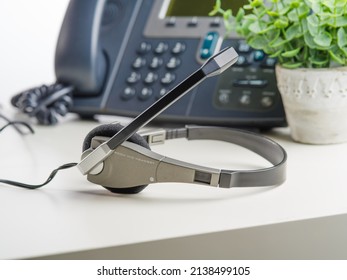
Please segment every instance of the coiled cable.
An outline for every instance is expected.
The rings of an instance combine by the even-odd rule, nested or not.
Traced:
[[[27,90],[14,96],[11,100],[11,104],[22,112],[29,115],[31,117],[35,117],[39,124],[48,125],[53,125],[57,123],[59,116],[65,116],[69,111],[72,106],[73,102],[72,96],[73,86],[65,85],[61,83],[55,83],[51,85],[44,85]]]

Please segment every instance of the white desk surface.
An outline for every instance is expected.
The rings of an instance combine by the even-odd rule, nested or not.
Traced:
[[[47,186],[38,190],[27,190],[1,185],[0,192],[0,258],[22,258],[35,257],[157,240],[260,226],[347,213],[346,161],[347,153],[347,144],[323,146],[313,146],[294,143],[288,137],[286,129],[279,129],[269,134],[288,151],[288,179],[282,186],[269,188],[221,189],[185,184],[153,184],[137,195],[117,195],[87,181],[76,168],[63,171]],[[92,122],[82,122],[70,119],[55,127],[35,127],[35,135],[20,136],[13,128],[8,128],[0,134],[1,151],[2,155],[0,177],[27,182],[39,183],[44,180],[52,169],[64,163],[78,161],[84,136],[97,124]],[[161,146],[154,146],[152,150],[180,159],[219,168],[251,168],[264,166],[264,162],[256,156],[233,145],[211,141],[200,141],[172,140]]]
[[[142,193],[130,196],[113,194],[102,188],[88,182],[75,168],[63,171],[46,187],[32,191],[0,184],[0,259],[29,258],[103,248],[108,248],[150,241],[251,228],[264,225],[276,225],[287,222],[347,213],[347,144],[320,146],[313,146],[294,143],[288,135],[288,129],[279,129],[267,134],[283,145],[288,154],[288,179],[283,185],[274,188],[218,189],[186,184],[158,184],[149,186]],[[50,2],[35,0],[29,2],[21,0],[22,9],[17,9],[18,1],[5,1],[0,8],[0,29],[2,36],[0,53],[2,62],[0,66],[1,82],[0,112],[14,117],[8,101],[13,94],[26,88],[54,81],[53,62],[55,43],[67,1]],[[97,123],[81,122],[72,116],[56,127],[35,127],[35,135],[20,136],[12,127],[0,132],[0,177],[20,181],[38,183],[44,181],[51,170],[61,164],[79,160],[84,137]],[[263,166],[264,162],[257,157],[231,145],[209,141],[188,142],[184,140],[175,140],[162,146],[154,146],[155,151],[180,159],[219,168],[250,168]],[[347,238],[340,242],[346,245]]]

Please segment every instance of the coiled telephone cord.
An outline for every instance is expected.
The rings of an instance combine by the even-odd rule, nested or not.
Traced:
[[[53,125],[57,123],[59,116],[65,116],[69,111],[73,104],[72,95],[73,87],[71,86],[60,83],[55,83],[51,85],[44,85],[27,90],[16,95],[11,99],[11,104],[22,112],[30,116],[36,118],[39,124],[48,125]]]

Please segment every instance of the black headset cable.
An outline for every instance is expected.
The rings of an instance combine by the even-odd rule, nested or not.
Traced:
[[[36,189],[42,187],[46,185],[53,180],[53,179],[60,170],[68,169],[73,167],[77,165],[77,163],[68,163],[60,166],[52,171],[46,180],[46,181],[40,184],[29,184],[15,181],[4,179],[0,179],[0,183],[28,189]]]

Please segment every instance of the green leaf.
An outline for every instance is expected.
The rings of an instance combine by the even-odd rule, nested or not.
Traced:
[[[224,20],[228,20],[227,21],[232,17],[232,13],[231,9],[226,10],[223,14],[223,16]]]
[[[275,40],[269,43],[269,45],[271,48],[275,48],[275,49],[282,46],[288,42],[287,40],[284,40],[280,37]]]
[[[334,12],[335,8],[336,9],[344,8],[346,4],[346,1],[342,0],[323,0],[321,1],[322,5],[326,6],[331,12]]]
[[[237,22],[238,21],[242,20],[243,16],[244,18],[245,13],[244,9],[240,8],[238,11],[238,13],[237,13],[235,18]]]
[[[304,64],[301,62],[286,62],[280,65],[286,68],[293,69],[301,67]]]
[[[250,4],[253,8],[261,6],[263,4],[263,0],[254,0],[250,2]]]
[[[301,28],[299,24],[300,23],[296,23],[292,25],[285,31],[285,36],[287,40],[292,40],[293,38],[302,36]]]
[[[277,5],[276,4],[276,9],[279,14],[283,16],[286,15],[291,8],[290,5],[289,5],[285,3],[281,3],[284,1],[279,1]]]
[[[307,46],[311,49],[315,49],[319,46],[315,43],[313,36],[308,32],[305,32],[304,35],[304,39]]]
[[[273,58],[277,58],[278,57],[283,53],[283,49],[281,48],[276,52],[275,53],[271,52],[272,54],[269,55],[269,57]],[[268,51],[267,53],[269,53]]]
[[[300,52],[301,48],[299,48],[289,51],[287,51],[281,54],[282,58],[283,57],[289,58],[294,57]]]
[[[343,54],[342,54],[347,60],[347,47],[344,47],[340,49]]]
[[[259,32],[258,34],[264,34],[269,35],[270,31],[275,30],[275,27],[272,25],[269,26]],[[276,30],[278,30],[277,28]]]
[[[268,41],[265,36],[261,35],[257,35],[259,36],[255,36],[248,41],[248,43],[252,48],[257,49],[264,49],[268,43]]]
[[[307,5],[301,5],[298,9],[299,18],[302,19],[306,18],[311,12],[310,6],[309,8]]]
[[[330,50],[328,51],[331,58],[336,62],[342,65],[346,64],[345,63],[345,59],[344,58],[339,56],[334,53],[335,52]]]
[[[293,1],[290,3],[290,7],[294,9],[299,7],[300,6],[300,2],[298,1]]]
[[[313,39],[315,43],[321,47],[326,48],[330,47],[332,40],[332,36],[329,32],[325,31],[320,31],[317,36],[316,35]]]
[[[234,24],[228,20],[225,20],[224,18],[224,25],[227,31],[227,32],[231,32],[233,29]]]
[[[265,22],[261,21],[256,21],[249,25],[249,30],[254,33],[257,34],[261,33],[267,26]]]
[[[322,0],[321,3],[323,5],[327,7],[327,9],[328,7],[330,11],[333,12],[335,7],[335,0]]]
[[[284,17],[278,19],[274,22],[274,26],[279,29],[285,28],[287,27],[289,23],[288,24],[288,19]]]
[[[276,11],[267,10],[269,11],[265,12],[270,16],[274,17],[278,17],[280,14]]]
[[[337,43],[340,48],[342,48],[346,46],[347,46],[347,34],[344,29],[345,28],[340,27],[338,30],[337,35]]]
[[[308,1],[311,8],[314,14],[319,14],[322,10],[322,5],[321,7],[320,2],[313,0],[314,1],[310,0]]]
[[[297,12],[294,10],[293,10],[289,12],[288,15],[289,20],[293,22],[299,22],[299,18]]]
[[[329,62],[329,58],[321,58],[312,56],[312,57],[309,58],[309,60],[311,63],[313,65],[321,67],[328,66]]]
[[[307,18],[307,26],[309,31],[312,36],[317,36],[319,32],[319,21],[318,17],[314,14],[313,14],[308,17]]]
[[[221,0],[216,0],[215,4],[212,11],[207,15],[211,16],[214,16],[220,13],[221,9]]]
[[[335,24],[334,26],[339,27],[347,27],[347,15],[339,17],[338,18],[337,16]]]
[[[268,31],[266,35],[270,42],[269,44],[270,44],[279,38],[281,34],[281,31],[278,29],[273,29],[269,31],[269,33]]]

